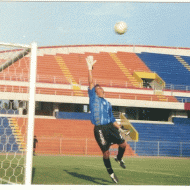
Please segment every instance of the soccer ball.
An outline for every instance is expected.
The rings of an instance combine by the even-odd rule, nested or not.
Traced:
[[[125,22],[121,21],[119,22],[117,22],[114,27],[115,32],[120,35],[124,34],[127,30],[127,24]]]

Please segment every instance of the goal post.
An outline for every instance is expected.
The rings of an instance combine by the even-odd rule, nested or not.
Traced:
[[[32,180],[32,175],[33,151],[33,145],[34,129],[34,125],[35,107],[35,93],[36,79],[37,53],[37,43],[33,42],[31,45],[31,54],[30,73],[30,82],[29,101],[29,114],[28,121],[27,140],[27,151],[26,155],[25,174],[25,183],[26,185],[30,185]]]
[[[8,43],[4,43],[0,42],[0,96],[1,94],[0,103],[0,184],[23,184],[30,185],[32,181],[33,146],[34,128],[35,104],[36,82],[37,47],[37,43],[33,42],[29,45],[16,44]],[[16,80],[19,83],[15,83]]]

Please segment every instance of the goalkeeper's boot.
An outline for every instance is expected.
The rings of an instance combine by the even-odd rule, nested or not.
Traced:
[[[113,159],[115,159],[115,161],[119,163],[121,167],[125,169],[126,167],[125,162],[122,160],[118,160],[117,156]]]
[[[113,172],[110,176],[113,182],[118,183],[118,179],[116,175],[115,175]]]

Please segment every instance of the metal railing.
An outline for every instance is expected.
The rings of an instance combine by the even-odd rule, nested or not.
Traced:
[[[94,79],[95,84],[99,84],[106,87],[110,87],[127,88],[143,88],[143,84],[140,82],[135,86],[131,85],[129,82],[121,80],[114,80],[104,79],[98,78],[100,79]],[[59,76],[45,75],[38,74],[37,76],[36,74],[36,82],[41,83],[63,84],[67,84],[70,85],[71,83],[71,81],[70,81],[64,77]],[[12,80],[25,82],[29,82],[29,75],[23,73],[17,74],[15,70],[15,73],[1,73],[0,76],[0,80],[5,80],[12,81]],[[166,84],[164,88],[161,90],[178,91],[190,91],[190,86],[186,85],[180,85]],[[88,79],[86,78],[79,78],[78,81],[79,85],[88,86]],[[149,89],[155,90],[155,87],[153,86]]]
[[[166,84],[163,90],[176,91],[186,91],[184,92],[190,91],[190,86],[184,85],[180,85]]]
[[[140,156],[168,156],[185,157],[189,157],[190,155],[190,142],[183,142],[159,141],[139,141],[137,142],[128,142],[132,148],[135,152],[137,154]]]
[[[173,101],[170,96],[165,96],[163,100],[160,100],[156,95],[152,94],[153,95],[149,95],[143,94],[145,95],[139,94],[122,93],[112,92],[105,92],[105,96],[106,98],[117,99],[126,99],[133,100],[152,101],[159,101],[170,102],[174,102],[174,98]],[[73,96],[77,96],[77,95],[74,90],[70,89],[48,88],[37,87],[36,90],[36,94],[49,95],[58,95]],[[28,93],[29,91],[29,87],[25,86],[4,85],[0,85],[0,92],[22,93]],[[189,101],[189,98],[180,98],[179,97],[178,102],[184,103]],[[82,91],[82,96],[84,97],[88,97],[88,93],[86,89],[85,91]],[[176,102],[178,101],[176,100],[175,100]]]
[[[84,138],[74,138],[52,137],[41,137],[39,138],[38,139],[38,143],[37,147],[36,152],[40,154],[72,154],[79,155],[77,154],[86,155],[100,155],[102,154],[95,140],[96,139]],[[127,142],[137,156],[158,156],[179,157],[189,157],[190,155],[190,142],[180,142],[158,141],[139,141],[137,142],[133,141],[129,141],[131,142]],[[116,154],[117,150],[117,148],[115,148],[111,147],[110,150],[111,154]]]
[[[119,93],[121,94],[115,93],[105,93],[107,94],[107,98],[128,99],[139,100],[156,101],[154,95],[142,95],[138,94],[134,95],[127,93]],[[63,77],[55,76],[37,75],[37,79],[36,82],[41,83],[63,84],[71,85],[72,87],[72,83],[67,80]],[[131,86],[128,86],[128,83],[124,81],[114,80],[99,79],[95,79],[95,84],[99,84],[106,87],[125,88],[135,88]],[[48,88],[50,89],[37,88],[36,93],[39,94],[63,95],[73,96],[75,95],[73,91],[68,92],[66,89],[64,93],[62,89],[55,89]],[[28,93],[28,87],[21,86],[7,85],[8,86],[3,85],[1,86],[0,87],[0,92],[13,92],[24,93]],[[177,91],[181,91],[190,92],[190,86],[178,85],[173,85],[167,84],[163,90],[164,91],[168,91],[172,94],[170,95],[173,96],[173,92]],[[0,80],[11,80],[28,82],[29,79],[27,75],[11,75],[11,76],[4,74],[5,75],[0,75]],[[80,78],[82,79],[79,79],[79,85],[88,86],[88,80],[84,78]],[[183,103],[188,102],[189,102],[189,98],[179,98],[178,101]],[[165,102],[171,102],[168,97],[165,97]],[[142,88],[141,85],[143,84],[139,83],[139,88],[143,89]],[[88,96],[88,94],[84,92],[84,96]]]

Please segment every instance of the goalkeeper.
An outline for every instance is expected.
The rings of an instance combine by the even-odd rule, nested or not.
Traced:
[[[126,167],[124,162],[122,159],[123,156],[126,148],[126,143],[124,139],[121,134],[121,133],[125,133],[125,135],[127,135],[126,133],[116,121],[113,115],[112,111],[112,107],[110,103],[105,99],[104,98],[104,92],[103,88],[99,85],[94,85],[93,81],[92,72],[93,66],[96,62],[97,61],[93,60],[93,56],[88,56],[86,59],[87,64],[89,72],[89,87],[88,92],[89,96],[89,100],[91,115],[91,122],[95,125],[94,128],[94,132],[95,138],[103,154],[103,161],[106,168],[112,180],[116,183],[118,183],[118,179],[114,173],[114,172],[112,168],[109,156],[109,149],[112,143],[113,144],[117,144],[119,145],[118,150],[118,155],[113,159],[119,163],[121,167],[125,169]]]

